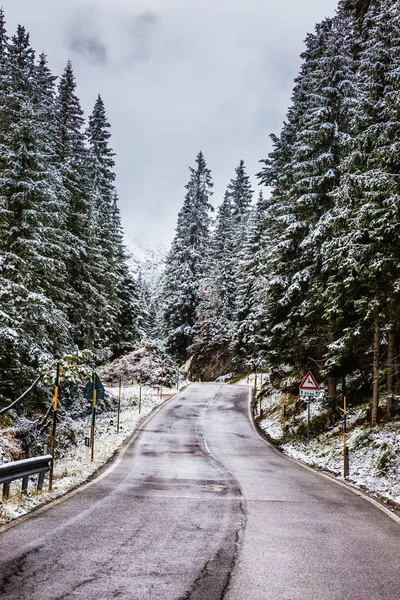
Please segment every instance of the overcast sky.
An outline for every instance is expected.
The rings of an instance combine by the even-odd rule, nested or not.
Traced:
[[[68,58],[72,59],[80,96],[86,115],[91,111],[98,92],[102,95],[112,127],[112,145],[117,154],[117,180],[123,224],[127,234],[132,237],[139,235],[153,243],[169,243],[173,236],[177,214],[182,204],[189,175],[188,166],[193,164],[198,150],[202,150],[215,181],[213,204],[218,205],[236,166],[242,158],[255,183],[260,159],[266,157],[270,148],[269,133],[278,133],[289,103],[293,82],[300,64],[299,56],[306,33],[313,30],[316,22],[334,14],[338,0],[62,0],[2,0],[10,35],[20,22],[30,31],[33,48],[48,53],[51,67],[56,75],[61,73]]]

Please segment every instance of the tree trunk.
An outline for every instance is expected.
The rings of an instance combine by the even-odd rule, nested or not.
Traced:
[[[387,411],[388,415],[392,415],[393,403],[394,381],[394,363],[395,357],[396,337],[394,333],[389,329],[388,340],[388,353],[387,376]]]
[[[375,426],[378,421],[379,395],[379,361],[380,339],[380,332],[379,323],[377,319],[375,321],[374,339],[373,350],[373,389],[371,409],[371,426]]]
[[[336,398],[337,391],[336,388],[336,378],[332,377],[333,376],[328,376],[327,382],[327,386],[328,396],[332,398]]]
[[[336,378],[331,376],[328,376],[327,383],[327,388],[328,396],[334,400],[336,397],[337,392],[336,388],[337,382],[336,383]],[[332,344],[334,341],[334,335],[335,321],[331,320],[329,324],[328,340],[328,344]]]

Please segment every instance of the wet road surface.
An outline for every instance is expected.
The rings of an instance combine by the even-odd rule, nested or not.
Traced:
[[[114,470],[95,484],[80,493],[0,534],[0,596],[8,599],[51,600],[57,599],[206,600],[396,600],[400,598],[400,572],[399,568],[400,526],[366,500],[280,456],[258,436],[248,420],[248,391],[246,387],[197,383],[173,398],[147,423],[136,442],[130,446]]]

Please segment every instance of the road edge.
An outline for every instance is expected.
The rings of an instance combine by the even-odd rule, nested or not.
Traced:
[[[345,489],[364,499],[382,511],[399,525],[400,525],[400,517],[378,500],[373,498],[363,491],[346,483],[338,480],[298,460],[288,456],[282,451],[277,449],[258,426],[254,418],[254,413],[252,409],[252,388],[249,386],[248,414],[251,425],[265,444],[277,454],[285,459],[294,463]]]
[[[156,407],[138,423],[137,427],[131,435],[126,438],[113,454],[105,463],[101,465],[84,481],[53,500],[48,501],[38,505],[27,513],[16,518],[4,525],[0,526],[0,534],[17,525],[44,512],[49,509],[74,496],[102,480],[118,466],[127,450],[132,446],[139,436],[145,425],[170,401],[181,393],[187,390],[189,385],[175,393],[170,396]]]

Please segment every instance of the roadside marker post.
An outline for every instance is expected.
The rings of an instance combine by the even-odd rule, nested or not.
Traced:
[[[117,434],[119,434],[120,420],[120,412],[121,396],[121,392],[122,378],[120,377],[119,383],[118,396],[118,400],[117,419]]]
[[[286,426],[287,408],[287,394],[285,390],[284,397],[283,416],[283,428],[284,434],[286,431]]]
[[[142,389],[142,377],[140,373],[139,384],[139,397],[138,410],[139,416],[141,413],[141,407]]]
[[[88,400],[92,400],[91,419],[90,446],[91,451],[90,454],[90,459],[92,463],[94,459],[94,449],[95,427],[96,412],[97,400],[104,400],[105,394],[105,390],[98,375],[94,371],[92,377],[86,385],[84,391],[84,397]]]
[[[164,370],[164,366],[162,366],[162,369],[160,379],[160,401],[162,398],[162,390],[163,386]]]
[[[318,394],[319,390],[319,386],[311,371],[309,371],[301,383],[299,388],[300,396],[307,398],[307,445],[309,444],[310,438],[310,399]]]
[[[59,382],[61,369],[60,368],[60,363],[57,363],[55,385],[53,403],[53,419],[51,441],[51,452],[52,458],[50,467],[49,480],[49,491],[52,491],[53,481],[54,464],[55,448],[56,429],[57,421],[58,401],[59,389]]]
[[[94,371],[93,376],[93,400],[92,404],[91,427],[91,462],[93,462],[94,458],[95,431],[96,408],[97,402],[97,375]]]
[[[347,400],[345,395],[344,398],[344,420],[343,425],[344,439],[343,437],[344,443],[344,467],[343,472],[345,478],[349,475],[349,454],[347,446]]]

